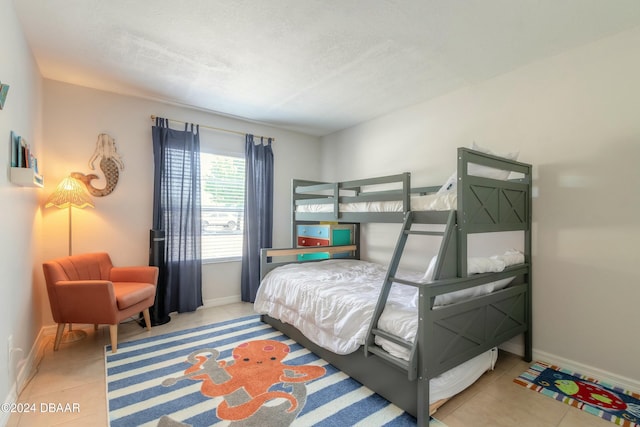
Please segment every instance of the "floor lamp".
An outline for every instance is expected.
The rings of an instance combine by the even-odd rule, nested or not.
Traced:
[[[45,209],[54,206],[61,209],[68,208],[68,255],[72,256],[72,209],[75,208],[83,209],[87,207],[94,207],[93,203],[83,183],[72,177],[68,176],[59,183],[55,190],[49,197],[45,205]],[[72,330],[72,326],[70,323],[68,332],[63,335],[62,342],[73,342],[83,339],[87,335],[85,331],[79,330]]]

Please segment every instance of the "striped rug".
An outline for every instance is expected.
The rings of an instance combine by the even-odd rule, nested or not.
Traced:
[[[107,394],[110,426],[114,427],[127,426],[265,426],[270,425],[279,426],[345,426],[350,425],[373,426],[415,426],[415,419],[270,326],[260,322],[258,315],[228,321],[119,344],[118,353],[112,354],[108,345],[105,349]],[[275,364],[271,368],[292,367],[281,372],[293,382],[275,384],[265,391],[256,391],[260,386],[253,379],[247,383],[247,388],[241,387],[240,371],[233,371],[234,364],[238,369],[251,345],[273,351],[275,356],[264,362]],[[244,419],[237,419],[238,405],[243,403],[248,407],[255,402],[259,407],[258,411],[247,410],[243,412]],[[221,396],[217,387],[221,383],[232,384],[231,388],[240,388],[232,393]],[[286,352],[282,361],[274,349]],[[265,394],[262,400],[257,397],[258,392]],[[212,380],[217,375],[224,375]]]

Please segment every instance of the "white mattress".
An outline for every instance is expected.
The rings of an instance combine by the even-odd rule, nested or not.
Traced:
[[[317,344],[337,354],[349,354],[364,344],[367,332],[386,272],[385,266],[365,261],[348,259],[331,259],[312,263],[293,263],[278,267],[266,275],[258,290],[254,307],[260,313],[267,314],[282,321],[293,325]],[[379,327],[410,342],[414,341],[418,323],[417,291],[415,287],[399,285],[392,287],[386,306],[379,321]],[[501,271],[507,266],[525,262],[521,252],[510,250],[503,255],[484,258],[468,258],[468,274]],[[509,284],[512,277],[436,297],[434,307],[455,303],[472,297],[490,293],[503,288]],[[397,278],[423,283],[431,281],[436,260],[434,256],[426,272],[400,271],[396,273]],[[395,356],[408,360],[407,350],[384,341],[376,342]]]
[[[457,192],[450,192],[442,194],[432,194],[421,196],[411,196],[411,210],[416,211],[439,210],[451,210],[456,209],[457,201]],[[371,202],[343,203],[339,204],[339,208],[340,212],[402,212],[402,201],[388,201],[384,202]],[[296,212],[323,213],[328,213],[333,212],[333,204],[311,204],[307,205],[297,205]]]
[[[270,315],[282,321],[293,325],[317,344],[337,354],[349,354],[363,345],[369,325],[386,271],[385,267],[371,262],[345,259],[332,259],[320,262],[291,264],[278,267],[265,276],[258,290],[254,307],[257,312]],[[412,307],[417,321],[416,288],[405,286],[393,286],[388,301],[390,307]],[[412,273],[398,276],[415,281],[422,279],[423,273]]]
[[[286,265],[279,267],[267,274],[258,291],[254,307],[258,313],[265,314],[294,326],[315,343],[337,354],[347,354],[357,350],[363,344],[386,271],[384,266],[364,261],[333,259],[319,262]],[[413,342],[417,326],[417,289],[409,286],[393,286],[378,327]],[[498,351],[489,351],[452,369],[431,382],[430,403],[456,394],[474,382],[482,373],[493,368]],[[407,359],[406,350],[383,340],[375,341],[392,354]],[[398,272],[397,277],[415,281],[425,280],[425,273],[413,272]]]

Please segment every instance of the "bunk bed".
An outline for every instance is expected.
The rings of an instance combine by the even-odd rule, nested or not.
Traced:
[[[465,148],[457,148],[457,172],[444,186],[411,189],[409,173],[354,181],[329,183],[294,180],[292,187],[292,248],[263,248],[261,270],[263,279],[255,305],[263,320],[292,338],[360,382],[416,417],[419,425],[428,425],[429,417],[442,402],[430,402],[430,386],[462,366],[476,364],[484,357],[494,358],[491,350],[517,335],[524,334],[525,348],[524,360],[532,361],[531,324],[531,165]],[[262,294],[274,293],[272,286],[285,286],[277,274],[297,278],[315,293],[321,284],[315,281],[324,275],[330,277],[347,270],[355,264],[360,271],[375,269],[368,281],[379,282],[372,302],[361,339],[342,348],[327,345],[331,337],[321,339],[302,324],[296,325],[299,314],[269,309],[275,304]],[[380,271],[359,259],[359,224],[369,222],[399,222],[402,226],[389,266]],[[479,260],[468,256],[468,236],[474,233],[522,231],[523,251],[488,258],[488,262],[502,262],[500,269],[475,270]],[[422,274],[407,273],[399,269],[408,236],[439,236],[440,244],[426,272]],[[354,234],[351,242],[337,245],[300,247],[301,239],[297,234],[301,226],[322,223],[351,225]],[[399,307],[397,296],[403,293],[408,294],[414,308],[403,321],[389,321],[393,307]],[[414,322],[409,334],[388,327],[394,322],[402,327]],[[340,296],[326,303],[333,307],[340,306]],[[305,272],[296,264],[307,265],[316,270]],[[323,274],[323,268],[335,269],[334,273]],[[350,294],[361,296],[367,292],[356,290]],[[286,289],[287,298],[297,291]],[[347,273],[347,282],[357,282]],[[342,323],[354,323],[351,319],[342,319]],[[320,261],[311,254],[322,254]]]

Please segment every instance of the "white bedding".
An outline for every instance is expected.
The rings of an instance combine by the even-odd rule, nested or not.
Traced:
[[[412,196],[410,202],[412,211],[442,210],[451,210],[456,209],[457,201],[457,193],[451,191],[450,193],[432,194],[421,196]],[[403,212],[402,205],[402,201],[391,201],[381,202],[376,202],[340,203],[339,208],[340,212]],[[307,205],[297,205],[296,212],[323,213],[328,213],[333,212],[333,204],[311,204]]]
[[[258,291],[254,307],[258,313],[265,314],[294,326],[315,343],[337,354],[347,354],[357,350],[363,344],[386,271],[384,266],[364,261],[335,259],[318,262],[283,265],[266,275]],[[413,342],[417,326],[416,288],[405,286],[393,286],[378,327]],[[431,380],[430,403],[454,395],[470,385],[484,372],[492,368],[498,355],[495,349],[482,354]],[[389,342],[376,338],[376,343],[396,356],[408,359],[406,350]],[[398,272],[397,277],[415,281],[425,280],[425,273],[413,272]]]
[[[349,354],[363,345],[369,325],[386,271],[384,266],[364,261],[344,259],[333,259],[319,262],[283,265],[265,276],[258,290],[254,307],[257,312],[269,315],[294,326],[317,344],[338,354]],[[405,286],[393,286],[388,301],[391,306],[412,306],[417,322],[417,309],[415,304],[416,288]],[[410,280],[418,281],[423,277],[423,273],[398,274],[398,276]]]
[[[257,312],[269,315],[294,326],[317,344],[337,354],[349,354],[363,344],[387,269],[379,264],[359,260],[343,259],[332,259],[324,261],[311,263],[290,264],[279,267],[265,276],[258,290],[254,307]],[[378,325],[382,329],[411,342],[415,339],[418,318],[417,303],[417,288],[408,286],[393,286]],[[504,270],[506,266],[524,262],[524,258],[519,251],[507,251],[504,255],[485,258],[469,258],[469,273],[495,272]],[[468,298],[492,292],[505,287],[514,277],[435,297],[434,307],[455,303]],[[436,260],[434,256],[426,273],[407,271],[398,271],[396,276],[401,279],[424,283],[431,280]],[[377,338],[377,343],[396,356],[409,360],[405,349]]]

